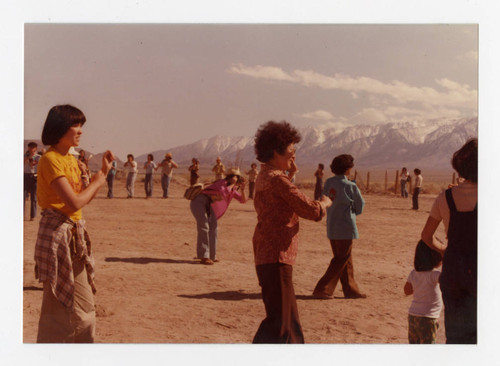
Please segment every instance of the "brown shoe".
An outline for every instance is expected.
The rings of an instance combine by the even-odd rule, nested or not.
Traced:
[[[367,296],[368,295],[359,293],[355,293],[353,294],[345,295],[344,299],[352,299],[367,298]]]
[[[201,264],[208,265],[212,265],[215,263],[209,258],[202,258],[201,260]]]

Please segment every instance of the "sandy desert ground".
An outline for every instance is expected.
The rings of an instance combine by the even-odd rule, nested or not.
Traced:
[[[189,209],[189,202],[181,196],[186,186],[185,180],[180,174],[173,180],[170,199],[160,199],[161,187],[156,182],[153,199],[145,199],[143,184],[138,180],[136,184],[136,198],[127,200],[123,181],[115,182],[115,199],[105,199],[106,188],[102,188],[92,203],[83,210],[93,243],[98,291],[96,295],[97,319],[96,341],[100,343],[188,343],[249,344],[265,314],[255,271],[251,240],[256,220],[252,200],[243,205],[234,200],[219,224],[218,263],[212,266],[201,265],[195,260],[196,238],[195,222]],[[421,194],[419,211],[411,211],[411,198],[404,199],[394,195],[367,194],[365,211],[358,219],[360,238],[354,245],[355,276],[361,289],[368,294],[368,299],[344,300],[339,284],[333,300],[318,300],[311,297],[314,286],[326,269],[331,258],[331,250],[325,232],[325,221],[318,223],[301,219],[298,259],[294,269],[294,282],[300,316],[306,342],[318,344],[407,344],[407,310],[412,298],[403,295],[403,286],[412,267],[414,249],[436,194]],[[43,287],[34,277],[34,248],[39,218],[24,223],[23,343],[35,343]],[[438,334],[438,343],[445,343],[443,316]],[[305,190],[306,195],[312,197],[313,191]]]

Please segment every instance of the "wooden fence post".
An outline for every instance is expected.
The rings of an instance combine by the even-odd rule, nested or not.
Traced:
[[[385,178],[384,191],[387,192],[388,178],[388,172],[386,169],[385,174]]]
[[[452,180],[452,184],[455,184],[456,175],[455,174],[457,173],[453,172]]]
[[[370,179],[370,172],[368,172],[367,175],[367,177],[366,190],[369,191]]]

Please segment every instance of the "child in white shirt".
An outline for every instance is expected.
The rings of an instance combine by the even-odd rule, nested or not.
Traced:
[[[409,310],[409,324],[408,335],[410,344],[427,344],[436,343],[436,334],[439,326],[438,321],[443,305],[441,291],[439,285],[440,270],[435,269],[441,265],[442,259],[441,254],[427,246],[421,239],[415,249],[414,268],[410,273],[407,281],[404,287],[404,292],[407,296],[413,294],[413,300]]]

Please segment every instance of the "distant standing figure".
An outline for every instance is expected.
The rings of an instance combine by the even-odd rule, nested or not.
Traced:
[[[137,163],[134,159],[134,157],[132,154],[128,154],[127,157],[127,162],[125,162],[124,167],[125,172],[127,172],[126,187],[128,195],[127,198],[133,198],[134,196],[134,191],[138,168],[137,167]]]
[[[407,186],[409,178],[409,174],[406,167],[403,167],[400,175],[400,179],[401,195],[404,198],[408,198],[408,193]]]
[[[413,203],[412,209],[414,210],[418,210],[419,208],[418,198],[420,193],[422,189],[423,178],[421,174],[421,170],[419,169],[414,169],[415,179],[415,185],[412,198],[412,205]]]
[[[439,325],[438,320],[443,306],[441,291],[439,287],[439,280],[441,271],[436,268],[441,265],[442,259],[441,254],[427,246],[421,239],[416,247],[414,261],[414,268],[410,273],[404,288],[404,292],[407,296],[413,294],[413,300],[409,309],[408,322],[408,338],[410,344],[432,344],[436,343],[436,336]]]
[[[148,154],[147,158],[147,162],[144,165],[144,169],[146,170],[145,177],[145,188],[146,198],[148,198],[152,197],[153,189],[153,173],[157,168],[156,162],[155,164],[154,161],[154,157],[152,154]]]
[[[318,167],[314,175],[316,178],[316,182],[314,194],[314,198],[315,200],[319,200],[321,196],[323,189],[324,166],[324,165],[325,164],[318,164]]]
[[[198,159],[194,158],[192,160],[192,164],[188,169],[190,172],[190,184],[193,185],[197,183],[199,178],[200,177],[198,173],[199,167],[199,163]]]
[[[453,167],[464,181],[459,184],[440,193],[433,204],[429,216],[421,234],[421,239],[431,248],[443,254],[442,273],[440,279],[440,287],[442,292],[445,311],[445,322],[446,344],[477,344],[477,265],[478,234],[477,225],[478,161],[478,140],[475,138],[468,141],[453,155],[452,162]],[[448,240],[447,245],[442,244],[433,236],[442,220]]]
[[[221,161],[221,158],[217,156],[216,163],[213,167],[211,171],[215,173],[215,179],[216,181],[222,179],[225,173],[225,168]]]
[[[323,194],[331,199],[333,203],[327,210],[327,233],[334,256],[327,270],[314,289],[313,296],[322,299],[331,299],[337,284],[340,279],[345,298],[351,299],[366,298],[366,295],[361,293],[354,278],[352,251],[353,240],[359,237],[355,218],[363,212],[365,202],[356,184],[347,179],[354,165],[352,155],[344,154],[334,158],[331,164],[331,170],[335,175],[327,180],[324,187]]]
[[[106,178],[108,189],[107,197],[111,199],[112,197],[113,199],[113,187],[116,174],[116,169],[117,165],[116,161],[113,161],[110,169],[108,173]]]
[[[89,160],[92,156],[91,155],[88,159],[85,155],[86,155],[84,150],[82,148],[79,152],[78,160],[78,164],[82,172],[82,181],[84,185],[84,188],[88,186],[90,182],[91,178],[91,174],[89,168]]]
[[[172,159],[172,154],[168,152],[165,156],[164,160],[158,165],[157,169],[161,167],[162,169],[162,173],[161,182],[163,193],[163,198],[168,198],[169,185],[172,177],[173,171],[174,168],[178,168],[178,166]]]
[[[26,201],[30,196],[30,220],[33,221],[36,216],[37,210],[37,169],[39,160],[41,156],[36,152],[37,148],[37,143],[31,141],[28,145],[28,151],[24,155],[24,198],[23,213],[26,205]]]
[[[251,165],[251,169],[245,173],[250,177],[248,177],[249,181],[249,199],[253,199],[254,195],[255,186],[255,182],[258,174],[257,168],[257,164],[253,163]]]
[[[246,203],[245,192],[245,184],[239,169],[235,168],[229,170],[225,179],[219,180],[207,187],[197,196],[191,201],[190,208],[197,224],[197,258],[201,259],[201,263],[207,265],[211,265],[218,261],[216,256],[218,221],[224,214],[233,198],[237,199],[241,203]]]

